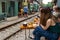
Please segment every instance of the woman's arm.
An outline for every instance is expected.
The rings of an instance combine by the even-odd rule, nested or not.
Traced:
[[[41,25],[41,27],[45,30],[47,30],[51,24],[52,22],[51,18],[50,20],[49,18],[46,23],[46,26]]]

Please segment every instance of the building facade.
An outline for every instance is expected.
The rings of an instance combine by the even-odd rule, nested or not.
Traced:
[[[16,16],[18,16],[18,14],[19,4],[21,7],[21,3],[18,3],[21,1],[17,0],[0,0],[0,21],[3,20],[5,20],[5,18]]]
[[[5,2],[7,1],[3,0],[0,0],[0,21],[3,20],[4,20],[5,10],[6,12],[5,7]]]

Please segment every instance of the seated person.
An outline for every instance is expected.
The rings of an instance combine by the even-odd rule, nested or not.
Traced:
[[[58,16],[58,22],[60,26],[60,13]],[[57,40],[60,40],[60,36],[59,35],[59,39]],[[58,34],[60,35],[60,33]]]
[[[58,32],[56,32],[56,31],[59,26],[57,22],[58,20],[57,21],[56,16],[55,18],[53,14],[52,16],[51,10],[48,8],[42,8],[40,11],[40,25],[36,27],[34,31],[33,30],[34,40],[40,40],[40,37],[43,36],[47,38],[49,40],[58,40],[59,36]]]

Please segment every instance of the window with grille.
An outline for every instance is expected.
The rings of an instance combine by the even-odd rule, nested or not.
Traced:
[[[2,2],[2,12],[5,12],[5,2]]]

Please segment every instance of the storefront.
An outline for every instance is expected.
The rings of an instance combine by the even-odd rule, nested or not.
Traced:
[[[7,17],[11,17],[19,15],[18,14],[18,1],[14,0],[13,1],[11,0],[10,1],[6,1],[7,3],[6,2],[6,7],[7,11],[6,9],[7,13]]]
[[[5,11],[5,1],[4,0],[0,0],[0,21],[3,20],[4,20],[4,19],[5,15],[4,17]]]
[[[18,16],[18,1],[16,0],[0,0],[0,20],[5,20],[5,18],[16,16]]]

